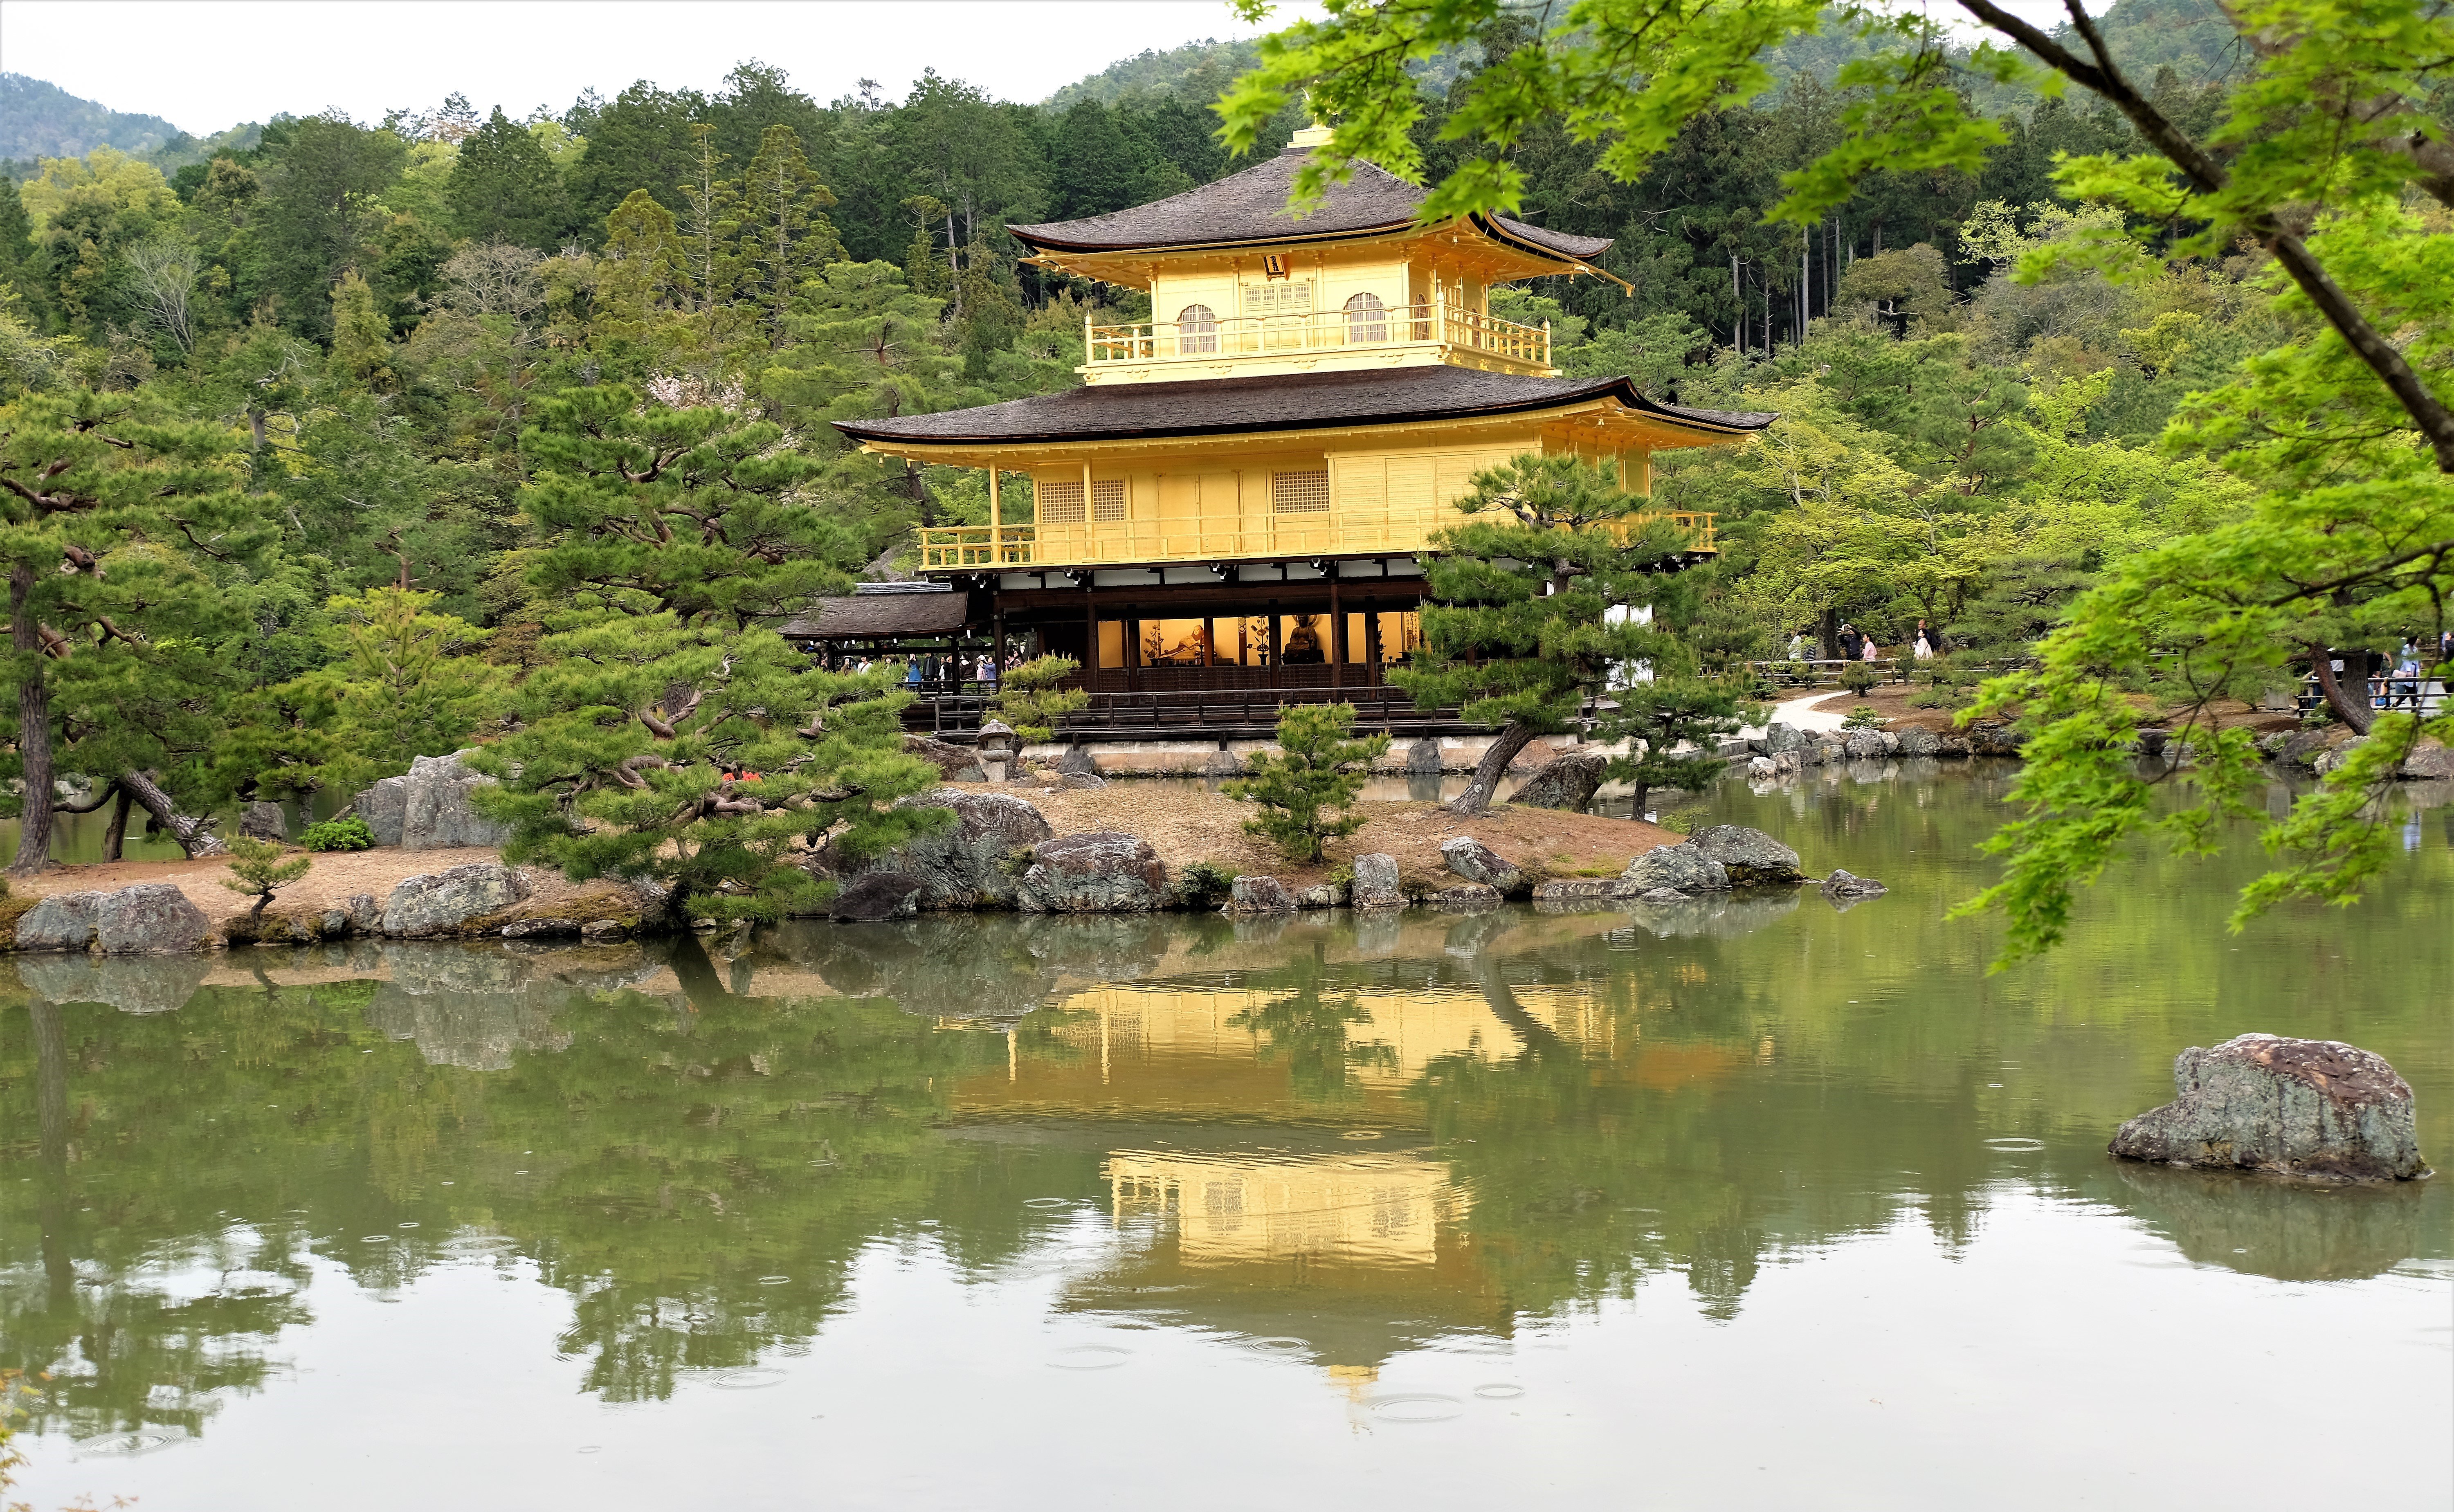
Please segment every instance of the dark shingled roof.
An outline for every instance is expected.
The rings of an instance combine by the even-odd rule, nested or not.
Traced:
[[[842,433],[859,441],[955,444],[991,442],[1074,441],[1177,435],[1223,434],[1510,414],[1609,395],[1634,413],[1724,431],[1756,432],[1778,417],[1774,413],[1716,411],[1661,404],[1644,397],[1626,377],[1546,378],[1439,366],[1091,386],[969,409],[881,420],[835,422]]]
[[[800,616],[780,627],[778,633],[787,639],[842,639],[915,637],[946,635],[961,630],[969,616],[969,595],[960,592],[868,595],[818,599],[815,615]]]
[[[1357,162],[1351,181],[1330,187],[1325,203],[1299,217],[1286,210],[1294,173],[1310,154],[1308,149],[1290,149],[1264,162],[1207,185],[1150,204],[1073,221],[1011,226],[1008,231],[1036,251],[1098,252],[1337,238],[1386,232],[1413,226],[1426,192],[1368,163]],[[1474,217],[1486,232],[1542,253],[1578,261],[1594,258],[1611,246],[1611,239],[1566,234],[1496,215]]]

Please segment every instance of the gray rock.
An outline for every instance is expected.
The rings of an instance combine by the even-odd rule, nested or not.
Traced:
[[[1122,832],[1089,832],[1046,840],[1031,848],[1031,863],[1018,880],[1016,902],[1023,911],[1034,913],[1139,913],[1164,908],[1169,895],[1166,870],[1148,842]]]
[[[1537,902],[1562,902],[1589,899],[1620,899],[1640,897],[1645,890],[1642,883],[1623,876],[1619,877],[1556,879],[1539,884],[1531,891],[1532,899]]]
[[[1231,778],[1244,775],[1246,765],[1228,751],[1221,750],[1213,753],[1205,759],[1201,774],[1208,778]]]
[[[1571,751],[1545,762],[1513,790],[1508,799],[1513,805],[1581,813],[1604,779],[1607,757],[1592,751]]]
[[[1803,880],[1798,854],[1759,830],[1737,825],[1718,825],[1697,831],[1688,841],[1721,865],[1734,885],[1755,885]]]
[[[2418,749],[2404,760],[2400,769],[2400,776],[2405,779],[2420,780],[2438,780],[2454,778],[2454,750],[2442,745],[2431,744]]]
[[[177,954],[204,949],[211,940],[211,922],[174,884],[160,882],[139,885],[102,895],[94,909],[94,948],[107,955]]]
[[[1060,778],[1059,786],[1066,790],[1081,791],[1100,789],[1107,785],[1105,779],[1096,774],[1074,772],[1066,772]]]
[[[289,838],[286,816],[280,804],[272,802],[250,802],[243,806],[239,831],[244,837],[286,843]]]
[[[1797,776],[1803,769],[1805,754],[1800,751],[1785,751],[1770,756],[1776,776],[1784,777]]]
[[[1351,906],[1359,911],[1391,911],[1405,908],[1405,899],[1399,878],[1399,871],[1394,857],[1379,853],[1358,855],[1354,861],[1350,898]]]
[[[1837,764],[1847,759],[1849,756],[1846,739],[1837,732],[1827,732],[1815,747],[1820,758],[1818,764]]]
[[[1841,742],[1843,756],[1850,759],[1878,759],[1888,754],[1881,732],[1869,730],[1858,730],[1845,733]]]
[[[847,882],[868,871],[905,873],[922,879],[918,907],[930,910],[1014,907],[1018,882],[1008,863],[1013,854],[1054,837],[1054,831],[1034,804],[1011,794],[940,788],[898,799],[895,807],[939,807],[953,810],[957,819],[952,828],[855,863],[831,843],[818,858],[817,865]]]
[[[1879,733],[1879,737],[1882,743],[1884,756],[1898,756],[1901,750],[1901,737],[1897,733],[1886,730]]]
[[[1647,890],[1637,896],[1640,901],[1657,904],[1676,904],[1689,901],[1688,896],[1669,887],[1655,887]]]
[[[1469,881],[1459,883],[1435,893],[1429,899],[1430,906],[1440,911],[1460,913],[1480,912],[1499,907],[1503,899],[1498,889],[1484,883]]]
[[[1941,751],[1941,739],[1936,732],[1921,727],[1911,727],[1898,732],[1898,754],[1909,756],[1935,756]]]
[[[370,934],[375,932],[380,922],[380,911],[372,895],[360,894],[348,897],[340,906],[325,909],[318,919],[318,934],[325,938],[334,938],[352,934]]]
[[[181,956],[99,958],[91,956],[35,957],[18,960],[15,968],[27,991],[52,1002],[98,1002],[129,1014],[145,1015],[172,1011],[182,1007],[201,986],[212,963],[199,953]]]
[[[1232,896],[1224,910],[1232,914],[1271,914],[1294,912],[1299,906],[1296,894],[1276,877],[1247,875],[1238,877],[1234,880]]]
[[[1829,898],[1862,898],[1884,895],[1889,890],[1878,880],[1868,877],[1861,877],[1840,869],[1836,869],[1820,883],[1820,890]]]
[[[1347,890],[1335,884],[1323,883],[1305,888],[1297,896],[1297,906],[1304,909],[1326,909],[1343,906]]]
[[[513,920],[504,925],[499,933],[505,939],[558,938],[577,937],[582,930],[577,919],[533,917]]]
[[[1764,754],[1775,756],[1784,753],[1802,752],[1809,743],[1804,734],[1789,724],[1776,721],[1767,725],[1763,741]]]
[[[1961,732],[1955,730],[1938,736],[1938,748],[1934,755],[1941,757],[1965,758],[1973,754],[1965,736]]]
[[[1504,895],[1521,892],[1527,884],[1527,878],[1519,868],[1472,837],[1458,836],[1445,840],[1440,847],[1444,861],[1450,871],[1471,882],[1484,884]]]
[[[1404,763],[1404,772],[1410,776],[1439,776],[1442,770],[1442,757],[1440,748],[1437,740],[1426,737],[1415,740],[1407,747]]]
[[[1772,779],[1780,776],[1780,770],[1777,761],[1769,756],[1758,756],[1749,759],[1748,774],[1751,778],[1760,780]]]
[[[1975,756],[2018,756],[2027,739],[2025,732],[2016,732],[2008,725],[1992,722],[1979,722],[1969,726],[1964,734],[1971,754]]]
[[[1622,873],[1622,878],[1636,884],[1640,897],[1664,889],[1681,897],[1727,890],[1731,881],[1726,867],[1691,841],[1659,847],[1637,857]]]
[[[17,920],[13,944],[18,951],[85,951],[91,945],[95,930],[95,913],[104,895],[100,891],[52,895],[42,899]]]
[[[2226,1167],[2347,1179],[2408,1179],[2427,1172],[2417,1143],[2412,1090],[2384,1058],[2349,1044],[2252,1033],[2212,1048],[2189,1047],[2175,1060],[2176,1099],[2122,1123],[2108,1149],[2127,1159],[2193,1166]]]
[[[520,874],[495,863],[476,863],[404,878],[386,898],[381,918],[381,932],[390,937],[412,938],[455,934],[507,910],[530,895],[529,883]]]
[[[352,812],[367,823],[377,847],[398,847],[407,812],[409,781],[405,776],[382,778],[356,795],[351,806]]]
[[[1067,748],[1058,764],[1057,770],[1060,775],[1079,775],[1099,776],[1099,769],[1096,759],[1085,747],[1076,745]]]
[[[902,736],[903,753],[928,761],[938,768],[940,780],[948,782],[985,782],[986,776],[976,748],[955,745],[928,736],[907,732]]]
[[[580,936],[582,942],[595,944],[618,942],[628,937],[630,931],[628,926],[617,920],[591,920],[581,927]]]
[[[926,881],[915,874],[880,870],[866,871],[841,889],[828,905],[830,918],[858,922],[876,922],[916,915],[918,901],[926,889]]]

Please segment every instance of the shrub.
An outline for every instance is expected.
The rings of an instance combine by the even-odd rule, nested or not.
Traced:
[[[1174,899],[1177,907],[1201,912],[1212,912],[1224,904],[1232,895],[1237,874],[1206,859],[1193,861],[1180,870],[1174,885]]]
[[[375,844],[372,831],[361,817],[350,816],[310,824],[303,833],[301,842],[307,850],[317,852],[341,852],[370,849]]]
[[[1365,821],[1351,812],[1331,819],[1323,810],[1347,810],[1368,776],[1368,764],[1387,751],[1391,738],[1386,735],[1352,739],[1356,711],[1350,703],[1334,705],[1303,704],[1282,708],[1276,735],[1281,755],[1256,752],[1248,759],[1250,777],[1226,784],[1223,792],[1236,800],[1256,803],[1263,812],[1244,824],[1245,832],[1272,839],[1288,858],[1298,863],[1319,860],[1325,840],[1349,835]]]
[[[221,879],[224,886],[244,896],[251,896],[256,899],[250,915],[251,921],[260,918],[266,906],[274,899],[275,890],[305,876],[313,864],[311,857],[285,858],[284,848],[275,842],[256,840],[241,837],[229,840],[231,877]]]
[[[1080,689],[1060,689],[1056,685],[1079,670],[1079,663],[1072,658],[1051,654],[1000,673],[995,714],[1016,731],[1026,745],[1048,741],[1065,716],[1089,704],[1090,693]]]
[[[1855,731],[1865,731],[1880,730],[1885,722],[1881,715],[1869,706],[1861,704],[1853,709],[1843,721],[1843,729]]]
[[[1867,695],[1881,681],[1881,675],[1871,665],[1859,661],[1852,661],[1840,672],[1840,680],[1844,689],[1861,696]]]

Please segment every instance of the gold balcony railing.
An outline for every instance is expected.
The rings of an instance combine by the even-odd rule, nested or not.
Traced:
[[[1220,560],[1297,554],[1430,550],[1429,536],[1459,518],[1448,505],[1277,514],[1268,513],[1264,513],[1190,510],[1155,516],[1129,511],[1126,519],[1070,524],[931,527],[919,531],[922,572]],[[1621,525],[1639,525],[1664,518],[1693,534],[1697,552],[1717,552],[1714,513],[1664,512],[1627,516]]]
[[[1416,346],[1441,345],[1544,370],[1552,365],[1549,325],[1529,326],[1437,301],[1364,310],[1338,309],[1295,313],[1116,325],[1085,324],[1087,362],[1092,367],[1179,361],[1197,362],[1228,358]]]

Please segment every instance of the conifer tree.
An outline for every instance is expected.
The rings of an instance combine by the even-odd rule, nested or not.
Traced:
[[[824,888],[793,861],[840,820],[851,824],[840,842],[858,850],[890,846],[948,822],[945,810],[888,810],[894,799],[934,784],[935,768],[902,754],[897,711],[906,700],[880,673],[859,677],[823,672],[767,626],[843,582],[860,546],[796,497],[823,464],[790,448],[781,426],[714,403],[681,408],[605,385],[545,400],[522,445],[535,479],[522,491],[522,508],[548,544],[534,554],[530,584],[552,604],[540,667],[519,691],[521,729],[475,759],[505,781],[483,803],[515,827],[507,858],[550,860],[574,878],[613,874],[657,877],[694,917],[773,917],[815,907]]]
[[[716,278],[727,293],[761,307],[770,335],[781,333],[786,310],[804,280],[825,265],[844,260],[844,248],[824,211],[836,201],[809,167],[798,135],[789,125],[768,126],[721,226],[728,241],[717,267]]]
[[[1261,813],[1243,824],[1246,832],[1274,841],[1290,860],[1305,864],[1321,858],[1324,841],[1351,834],[1366,821],[1348,811],[1369,775],[1371,762],[1386,753],[1391,741],[1387,734],[1353,739],[1356,711],[1352,703],[1294,705],[1282,708],[1276,734],[1279,753],[1255,752],[1248,758],[1249,777],[1225,785],[1229,797],[1257,805]],[[1340,810],[1338,817],[1324,817],[1324,810]]]
[[[238,486],[244,474],[225,426],[148,422],[136,398],[77,391],[27,396],[0,414],[0,568],[7,572],[10,640],[4,679],[16,693],[0,719],[10,752],[0,763],[0,799],[24,821],[12,871],[30,876],[48,865],[56,779],[84,776],[98,794],[125,791],[192,854],[220,847],[200,822],[179,815],[155,776],[211,743],[210,710],[227,684],[219,649],[245,607],[208,577],[207,568],[254,557],[271,538]]]
[[[595,324],[601,334],[634,340],[645,339],[650,329],[661,318],[688,309],[693,295],[685,249],[675,218],[645,190],[634,190],[607,218],[607,240],[595,294]]]
[[[525,127],[509,119],[497,106],[483,126],[462,143],[445,193],[458,232],[480,243],[502,242],[540,251],[550,250],[569,227],[568,204],[557,170],[544,150]]]
[[[1457,505],[1468,519],[1437,534],[1427,580],[1434,602],[1422,612],[1424,649],[1418,667],[1392,669],[1390,676],[1423,707],[1460,706],[1464,720],[1499,731],[1465,791],[1449,804],[1454,813],[1478,816],[1487,808],[1510,760],[1535,737],[1577,727],[1587,700],[1609,687],[1615,666],[1683,671],[1692,657],[1680,638],[1634,615],[1665,593],[1661,573],[1687,548],[1684,534],[1664,523],[1638,524],[1645,499],[1619,491],[1614,466],[1592,469],[1574,456],[1529,454],[1474,476],[1472,490]]]

